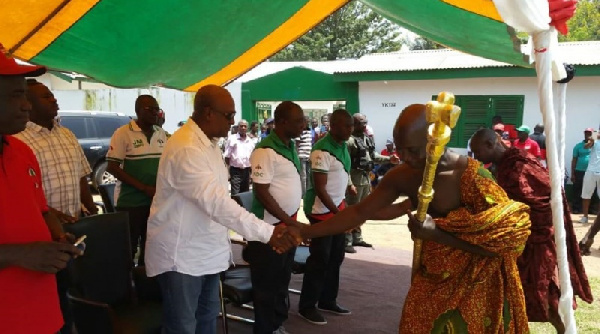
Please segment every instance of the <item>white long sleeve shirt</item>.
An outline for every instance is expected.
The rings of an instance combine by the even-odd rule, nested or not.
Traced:
[[[148,276],[155,276],[164,272],[173,271],[195,276],[213,274],[226,270],[231,259],[231,252],[228,229],[232,229],[251,241],[268,242],[274,230],[273,226],[262,221],[238,205],[230,196],[228,189],[228,172],[218,145],[218,140],[211,141],[197,125],[194,121],[189,121],[169,139],[160,160],[155,195],[152,204],[148,223],[145,262]]]

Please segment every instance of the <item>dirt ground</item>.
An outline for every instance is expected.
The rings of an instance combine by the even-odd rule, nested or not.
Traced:
[[[378,247],[389,247],[407,250],[413,250],[413,243],[407,225],[407,217],[405,216],[389,221],[369,221],[363,225],[363,236],[366,241],[373,244],[375,248]],[[584,256],[583,259],[588,277],[600,277],[600,239],[594,244],[591,256]],[[586,224],[577,223],[582,215],[572,215],[574,228],[576,232],[578,241],[582,238],[592,224],[596,216],[591,214],[589,218],[590,223]],[[299,221],[308,222],[303,215],[299,215]]]

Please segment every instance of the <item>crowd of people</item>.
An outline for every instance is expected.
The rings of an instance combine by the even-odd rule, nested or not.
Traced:
[[[288,288],[296,246],[309,242],[309,251],[299,304],[299,316],[316,325],[328,324],[323,312],[347,317],[352,312],[338,303],[340,269],[346,253],[356,253],[355,246],[372,247],[362,236],[361,227],[367,220],[388,220],[407,215],[412,236],[423,240],[422,266],[414,274],[401,317],[399,333],[441,332],[448,326],[467,329],[471,333],[528,333],[528,321],[549,322],[562,334],[565,330],[557,309],[560,290],[550,204],[550,181],[545,164],[543,126],[515,128],[514,134],[496,116],[490,129],[483,126],[470,139],[471,158],[446,149],[435,172],[434,196],[424,223],[411,214],[418,204],[418,193],[426,163],[427,127],[424,104],[413,104],[404,109],[393,127],[393,138],[379,154],[365,115],[338,109],[318,120],[306,118],[300,105],[288,100],[277,105],[273,117],[261,124],[239,120],[234,134],[230,133],[236,114],[233,98],[225,88],[208,84],[196,92],[192,116],[171,136],[160,127],[161,111],[157,100],[148,94],[139,96],[134,105],[137,118],[115,131],[107,154],[108,170],[120,181],[115,194],[116,210],[128,212],[133,261],[158,281],[163,299],[162,333],[216,333],[219,310],[219,274],[229,268],[231,258],[230,229],[249,241],[242,254],[250,266],[254,312],[254,334],[289,333],[284,327],[289,308]],[[74,135],[55,121],[59,104],[46,86],[30,78],[45,73],[45,67],[22,65],[2,55],[0,59],[0,157],[2,161],[0,215],[0,327],[9,333],[73,333],[74,325],[66,294],[69,284],[65,269],[69,261],[83,253],[72,245],[75,237],[64,232],[61,223],[73,223],[83,214],[97,214],[86,179],[91,170]],[[589,200],[600,179],[600,143],[592,138],[593,129],[584,130],[584,141],[574,148],[572,177],[581,183],[582,210],[587,213]],[[590,304],[593,298],[580,255],[588,251],[599,228],[598,218],[584,239],[576,241],[567,200],[563,198],[569,267],[574,294]],[[371,172],[377,163],[393,165],[375,188],[371,184]],[[251,190],[253,199],[251,213],[237,204],[230,196]],[[298,211],[303,210],[310,224],[297,222]],[[24,313],[38,315],[33,322]],[[401,195],[409,198],[397,203]]]

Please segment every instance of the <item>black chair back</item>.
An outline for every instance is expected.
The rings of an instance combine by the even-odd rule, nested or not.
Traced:
[[[86,249],[84,255],[74,260],[71,269],[73,280],[73,288],[80,297],[111,305],[118,305],[131,301],[133,293],[131,272],[132,266],[128,218],[128,212],[118,212],[85,217],[73,224],[64,224],[65,230],[77,236],[86,235]]]
[[[111,213],[116,212],[114,197],[115,188],[115,184],[111,184],[102,184],[98,186],[98,190],[104,204],[106,214],[107,213]]]
[[[253,193],[252,191],[248,191],[246,192],[242,192],[232,196],[232,197],[239,205],[243,207],[248,211],[252,212],[253,197]]]

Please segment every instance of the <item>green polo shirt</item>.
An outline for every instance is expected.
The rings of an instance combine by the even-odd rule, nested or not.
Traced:
[[[148,185],[155,186],[157,175],[160,157],[167,140],[166,132],[158,126],[154,126],[152,136],[148,139],[133,119],[131,122],[117,129],[111,139],[110,147],[106,157],[107,161],[114,161],[119,163],[125,172],[142,183]],[[117,207],[130,207],[149,206],[153,200],[143,192],[132,186],[125,183],[121,183],[115,194]]]

